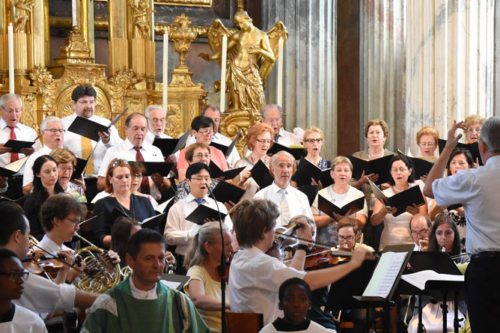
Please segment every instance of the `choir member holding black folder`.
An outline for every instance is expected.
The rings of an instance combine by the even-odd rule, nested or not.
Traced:
[[[371,225],[378,225],[384,222],[384,229],[381,236],[379,248],[381,250],[388,245],[395,245],[409,243],[413,242],[411,236],[409,226],[409,222],[413,214],[419,213],[427,215],[427,206],[424,198],[418,185],[413,184],[414,180],[414,174],[411,162],[405,155],[394,155],[391,160],[390,169],[391,178],[388,183],[392,185],[381,193],[372,182],[372,188],[376,196],[378,195],[371,218]]]
[[[351,186],[350,183],[352,176],[352,165],[349,159],[343,156],[338,156],[333,161],[330,175],[334,182],[331,186],[321,189],[316,197],[312,206],[312,210],[317,229],[317,234],[316,239],[319,243],[326,244],[333,246],[337,246],[337,223],[342,217],[347,216],[353,218],[356,222],[358,230],[361,230],[366,223],[368,212],[364,193]]]

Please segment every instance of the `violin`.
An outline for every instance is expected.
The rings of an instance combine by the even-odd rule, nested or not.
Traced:
[[[59,271],[65,265],[61,262],[65,259],[64,258],[49,256],[40,251],[35,251],[22,260],[24,268],[28,269],[31,273],[39,275],[46,273],[50,274],[51,276],[56,275]]]
[[[352,252],[332,249],[334,248],[325,249],[321,247],[315,247],[311,252],[306,255],[304,267],[305,270],[315,270],[324,268],[334,266],[341,263],[349,261],[352,256]]]

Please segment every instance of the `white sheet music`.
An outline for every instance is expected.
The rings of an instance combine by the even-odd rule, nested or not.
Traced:
[[[386,252],[382,254],[370,281],[367,286],[362,296],[387,298],[391,290],[405,260],[407,252]]]
[[[453,281],[464,282],[464,275],[460,275],[442,274],[436,272],[432,270],[425,270],[415,273],[402,275],[402,279],[414,286],[422,290],[426,289],[425,288],[426,281],[448,281],[452,282]]]

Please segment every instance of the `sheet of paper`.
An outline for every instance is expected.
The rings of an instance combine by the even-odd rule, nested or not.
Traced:
[[[371,279],[362,295],[368,297],[378,297],[387,298],[394,284],[395,280],[398,275],[407,255],[407,252],[387,252],[382,254],[376,267]]]
[[[464,282],[464,275],[440,274],[432,270],[426,270],[415,273],[402,275],[402,279],[412,285],[420,289],[421,290],[425,290],[425,285],[427,281],[453,281]]]

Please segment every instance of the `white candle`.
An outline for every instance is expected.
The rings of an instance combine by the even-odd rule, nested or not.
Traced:
[[[77,6],[77,1],[79,0],[72,0],[72,26],[78,26],[78,20],[77,11],[78,13]]]
[[[13,94],[15,93],[15,89],[14,60],[14,46],[13,27],[12,23],[9,23],[8,28],[8,57],[9,79],[9,93]]]
[[[220,92],[220,109],[221,113],[225,111],[225,98],[226,86],[227,54],[227,46],[228,40],[227,35],[223,35],[222,40],[221,61],[221,71]]]
[[[282,37],[279,38],[278,49],[278,67],[277,88],[277,104],[281,106],[283,106],[283,61],[284,63],[283,54],[284,42]]]
[[[168,56],[169,42],[168,29],[167,27],[163,36],[163,108],[166,112],[168,111],[167,106],[168,108]]]

